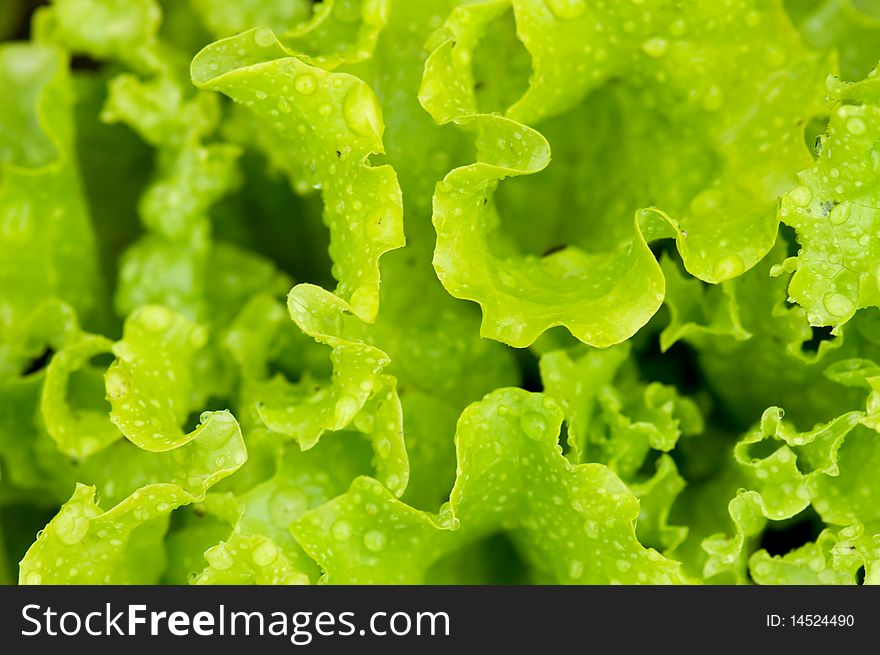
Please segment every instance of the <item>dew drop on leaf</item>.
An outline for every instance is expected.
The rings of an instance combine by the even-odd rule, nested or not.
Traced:
[[[530,438],[534,440],[541,440],[546,432],[548,427],[546,421],[542,415],[532,412],[524,412],[520,420],[520,425],[524,433]]]
[[[310,95],[315,92],[317,85],[314,76],[305,72],[297,77],[294,82],[294,87],[297,92],[302,95]]]
[[[368,550],[374,552],[379,552],[385,547],[386,541],[386,537],[384,533],[377,530],[369,530],[364,535],[363,539],[364,547]]]

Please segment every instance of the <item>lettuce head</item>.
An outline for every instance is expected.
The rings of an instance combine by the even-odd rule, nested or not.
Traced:
[[[615,584],[852,584],[880,582],[880,3],[874,0],[53,0],[48,3],[7,0],[0,11],[0,578],[26,584]]]

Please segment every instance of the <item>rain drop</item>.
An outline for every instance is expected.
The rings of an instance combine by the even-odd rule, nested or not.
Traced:
[[[743,273],[745,267],[742,258],[734,253],[720,258],[716,263],[714,270],[714,275],[718,281],[726,280],[737,276]]]
[[[332,525],[331,532],[332,536],[339,541],[344,541],[350,538],[351,534],[351,526],[346,520],[339,520]]]
[[[655,37],[650,39],[649,39],[642,44],[642,49],[648,56],[656,58],[662,57],[667,53],[668,47],[668,41],[661,37]]]
[[[336,401],[335,410],[337,417],[344,418],[346,419],[352,417],[358,410],[360,405],[355,397],[347,396],[342,396]]]
[[[865,121],[858,117],[851,117],[847,122],[846,127],[849,132],[854,135],[860,135],[864,134],[866,130],[866,126]]]
[[[383,128],[380,108],[371,90],[364,84],[356,84],[348,91],[343,104],[343,113],[345,121],[351,131],[358,135],[372,138],[381,139]]]
[[[229,569],[233,566],[234,561],[228,550],[224,544],[221,544],[205,552],[204,557],[213,568],[221,570]]]
[[[531,412],[524,412],[520,420],[520,425],[524,433],[530,438],[534,440],[539,440],[543,438],[548,426],[543,416],[537,413]]]
[[[88,532],[90,527],[88,519],[80,513],[78,509],[70,507],[61,511],[54,521],[54,526],[58,539],[69,546],[81,542]]]
[[[275,37],[273,31],[267,28],[260,28],[255,31],[253,36],[255,44],[259,47],[264,48],[272,46],[275,42]]]
[[[828,217],[832,225],[840,225],[844,223],[848,220],[850,213],[849,205],[841,204],[835,206],[831,211]]]
[[[380,551],[385,547],[386,539],[384,533],[376,530],[370,530],[365,533],[363,539],[364,547],[368,550],[374,552]]]
[[[105,375],[105,387],[107,396],[111,401],[120,399],[127,395],[129,388],[128,379],[116,368],[111,368]]]
[[[808,187],[801,185],[792,190],[789,194],[789,197],[795,205],[803,207],[808,205],[812,198],[812,192]]]
[[[825,308],[831,316],[842,317],[846,316],[852,312],[854,308],[854,303],[847,297],[840,293],[832,293],[825,296],[823,300],[823,304]]]
[[[315,79],[312,75],[306,73],[298,76],[295,80],[294,87],[297,92],[302,95],[309,95],[315,92],[317,87]]]
[[[254,549],[252,556],[253,561],[259,566],[264,567],[268,566],[274,562],[277,558],[278,554],[277,548],[272,541],[268,539]]]

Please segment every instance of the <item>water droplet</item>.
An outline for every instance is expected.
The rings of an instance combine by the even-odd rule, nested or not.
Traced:
[[[62,509],[54,521],[54,526],[58,539],[63,543],[69,545],[73,545],[81,542],[88,532],[90,525],[89,520],[81,514],[79,509],[74,507],[70,507]]]
[[[848,220],[850,213],[849,204],[840,204],[833,207],[828,217],[832,225],[840,225],[844,223]]]
[[[391,451],[392,445],[389,439],[383,438],[376,442],[375,447],[376,454],[383,458],[387,458]]]
[[[383,129],[381,110],[374,95],[368,86],[361,83],[354,84],[346,95],[343,105],[343,113],[345,121],[351,131],[358,135],[381,140]]]
[[[530,438],[534,440],[541,440],[544,436],[547,430],[547,423],[542,415],[534,412],[526,412],[522,414],[520,421],[520,425],[524,433]]]
[[[585,11],[586,7],[584,0],[545,0],[551,11],[560,18],[567,19],[575,18],[579,16]]]
[[[385,482],[386,487],[392,491],[397,491],[400,484],[400,478],[395,474],[389,474],[386,479]]]
[[[221,570],[229,569],[233,566],[234,561],[225,544],[220,544],[205,552],[204,557],[213,568]]]
[[[295,80],[294,87],[297,92],[302,95],[309,95],[315,92],[317,85],[314,77],[311,74],[305,73],[298,76]]]
[[[277,107],[278,111],[283,114],[287,114],[291,112],[291,107],[289,103],[286,98],[282,97],[278,99]]]
[[[714,275],[718,281],[726,280],[737,276],[743,273],[745,267],[742,258],[734,253],[720,258],[716,263],[714,270]]]
[[[812,192],[808,187],[801,185],[792,190],[788,195],[791,200],[795,205],[803,207],[808,205],[812,198]]]
[[[654,37],[647,40],[642,44],[642,50],[648,55],[655,58],[659,58],[664,56],[667,53],[669,44],[667,40],[661,37]]]
[[[41,575],[37,572],[33,571],[28,573],[25,577],[25,583],[28,585],[40,585],[42,581]]]
[[[460,527],[461,522],[459,518],[455,516],[454,511],[450,504],[447,502],[442,505],[438,514],[438,518],[441,525],[445,528],[454,530]]]
[[[595,521],[591,520],[587,520],[584,525],[584,529],[588,537],[593,538],[597,538],[599,533],[598,525]]]
[[[569,566],[569,576],[573,579],[579,579],[583,576],[584,568],[583,562],[579,560],[573,560]]]
[[[865,133],[866,129],[866,124],[861,118],[857,117],[851,117],[847,122],[846,126],[848,131],[854,135],[861,135]]]
[[[253,550],[252,557],[253,561],[259,566],[264,567],[268,566],[274,562],[277,558],[278,554],[277,548],[271,540],[267,539]]]
[[[864,531],[863,527],[859,524],[855,524],[842,528],[839,533],[839,537],[845,539],[853,539],[860,536]]]
[[[107,396],[111,400],[118,400],[126,396],[129,390],[129,384],[127,378],[118,368],[115,367],[108,370],[105,376],[105,388]]]
[[[194,442],[199,447],[209,450],[216,450],[227,444],[235,431],[236,425],[231,415],[225,412],[204,412],[200,418],[202,424],[210,421],[209,425],[203,428]]]
[[[380,551],[384,548],[386,541],[385,533],[375,530],[370,530],[365,533],[363,539],[364,547],[368,550],[374,552]]]
[[[358,411],[360,407],[360,404],[356,398],[346,395],[339,398],[336,403],[335,410],[337,417],[341,420],[346,421],[353,417]]]
[[[823,304],[828,313],[837,317],[842,317],[846,316],[852,312],[854,308],[854,303],[848,298],[842,294],[838,293],[829,293],[823,300]]]
[[[267,28],[260,28],[255,31],[253,36],[255,44],[259,47],[264,48],[271,47],[275,42],[275,37],[273,31]]]
[[[346,520],[339,520],[334,523],[331,529],[332,536],[339,541],[344,541],[350,538],[351,534],[351,526]]]

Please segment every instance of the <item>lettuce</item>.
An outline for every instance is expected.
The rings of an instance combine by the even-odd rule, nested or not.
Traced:
[[[880,16],[873,3],[853,0],[778,0],[591,2],[584,0],[186,0],[55,0],[26,16],[26,3],[12,2],[0,22],[0,83],[8,98],[0,110],[0,580],[32,584],[485,584],[851,584],[880,582],[880,251]]]

